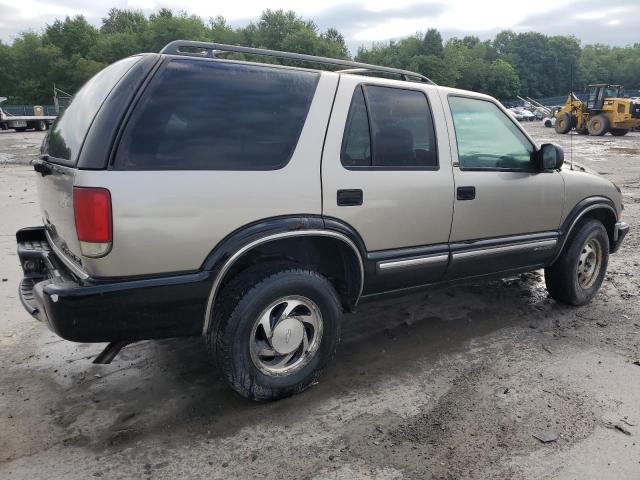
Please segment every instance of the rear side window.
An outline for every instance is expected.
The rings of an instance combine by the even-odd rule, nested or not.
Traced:
[[[357,87],[354,93],[344,133],[341,157],[342,164],[348,168],[368,167],[388,169],[401,169],[405,168],[422,169],[437,168],[438,164],[436,139],[430,107],[424,93],[419,91],[369,85]]]
[[[362,86],[358,86],[354,94],[347,121],[343,143],[342,163],[346,166],[371,166],[371,140],[369,123]]]
[[[49,156],[51,161],[71,165],[75,165],[81,146],[94,118],[108,95],[125,73],[139,61],[142,57],[130,57],[119,61],[102,70],[88,81],[74,96],[70,104],[63,113],[58,117],[49,134],[44,150]]]
[[[116,159],[116,168],[134,170],[271,170],[283,167],[289,160],[295,148],[313,97],[319,74],[312,72],[217,61],[201,61],[190,59],[176,59],[169,62],[163,70],[154,78],[131,117],[121,141]]]

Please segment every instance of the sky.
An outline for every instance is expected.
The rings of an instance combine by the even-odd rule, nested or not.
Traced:
[[[306,19],[313,19],[322,30],[333,26],[344,34],[350,50],[354,53],[359,45],[367,46],[374,42],[405,37],[434,27],[441,31],[445,39],[454,36],[475,35],[483,39],[490,39],[500,30],[511,29],[517,32],[533,30],[547,34],[573,34],[584,43],[602,43],[621,46],[640,42],[640,0],[431,0],[419,2],[408,0],[354,0],[348,1],[326,0],[316,3],[291,0],[237,0],[230,2],[215,2],[199,0],[110,0],[106,1],[86,0],[0,0],[0,40],[10,43],[18,32],[29,30],[38,31],[57,18],[81,14],[98,27],[110,7],[139,9],[148,14],[164,7],[196,14],[206,20],[221,14],[235,27],[257,20],[265,8],[293,10]]]

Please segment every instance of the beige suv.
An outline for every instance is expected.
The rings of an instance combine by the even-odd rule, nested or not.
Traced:
[[[629,227],[621,221],[621,192],[609,181],[583,168],[568,168],[560,148],[548,143],[539,147],[496,100],[486,95],[437,86],[417,73],[341,60],[215,44],[175,41],[160,53],[133,56],[107,67],[84,86],[52,128],[35,165],[43,225],[18,231],[18,250],[24,274],[19,293],[27,311],[65,339],[81,342],[111,342],[96,361],[108,363],[124,345],[136,340],[198,335],[205,337],[218,368],[236,392],[256,400],[278,399],[306,389],[316,380],[334,354],[339,339],[343,312],[353,311],[358,304],[387,294],[544,268],[549,294],[558,301],[580,306],[594,297],[604,278],[609,254],[617,250]],[[225,53],[269,56],[297,67],[227,59]],[[342,67],[338,72],[298,68],[308,62]]]

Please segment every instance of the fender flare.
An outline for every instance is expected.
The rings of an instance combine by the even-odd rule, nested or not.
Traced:
[[[287,238],[304,237],[329,237],[340,241],[347,245],[356,255],[360,276],[360,283],[355,301],[356,305],[362,294],[364,287],[365,275],[364,258],[358,239],[353,239],[341,231],[326,228],[322,218],[318,216],[303,216],[299,217],[279,217],[263,220],[240,228],[229,235],[218,244],[204,262],[203,268],[214,271],[212,286],[207,301],[202,334],[206,336],[212,317],[214,304],[225,276],[237,260],[252,249],[262,244]]]
[[[611,211],[617,220],[617,213],[613,201],[607,197],[597,196],[599,197],[589,197],[582,200],[576,204],[564,220],[560,230],[560,235],[557,250],[549,265],[551,265],[556,262],[562,252],[567,241],[577,223],[590,211],[598,209],[605,209]]]

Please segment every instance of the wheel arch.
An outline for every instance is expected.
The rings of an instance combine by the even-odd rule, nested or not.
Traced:
[[[336,229],[326,228],[323,219],[317,216],[305,216],[268,219],[244,227],[225,238],[208,257],[203,267],[215,272],[210,293],[208,297],[204,322],[203,334],[207,333],[220,292],[231,279],[248,268],[260,262],[269,261],[291,261],[317,271],[327,277],[336,289],[344,307],[348,311],[353,310],[362,294],[365,277],[363,245],[359,237],[354,237],[348,226]]]
[[[559,243],[556,254],[550,264],[554,264],[564,249],[568,241],[571,237],[580,221],[591,218],[598,220],[604,224],[611,246],[614,242],[614,231],[617,220],[617,213],[613,201],[606,197],[590,197],[583,200],[576,205],[565,219],[561,227]]]

